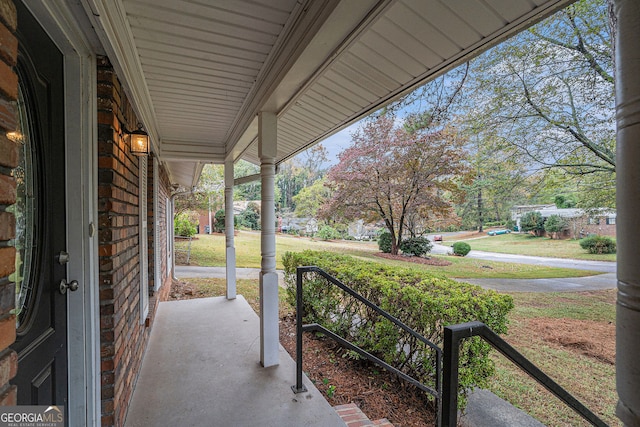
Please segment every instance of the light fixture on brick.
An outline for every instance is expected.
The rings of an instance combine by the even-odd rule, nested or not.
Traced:
[[[143,130],[142,124],[138,124],[138,129],[134,131],[128,132],[128,136],[130,149],[131,153],[137,156],[148,156],[150,148],[149,147],[149,137],[148,133]]]

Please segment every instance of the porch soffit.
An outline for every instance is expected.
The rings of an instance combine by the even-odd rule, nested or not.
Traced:
[[[574,0],[233,0],[82,0],[104,48],[123,80],[136,110],[152,136],[161,159],[167,163],[174,182],[190,187],[197,177],[188,177],[189,169],[198,174],[201,168],[187,165],[202,162],[220,163],[241,158],[258,164],[256,113],[271,110],[278,114],[278,162],[285,160],[398,97],[567,5]]]

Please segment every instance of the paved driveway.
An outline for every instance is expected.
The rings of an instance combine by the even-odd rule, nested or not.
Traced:
[[[561,292],[590,291],[616,288],[616,262],[591,261],[506,254],[477,251],[472,250],[466,257],[491,261],[539,265],[562,268],[569,268],[602,272],[603,274],[578,278],[522,279],[457,279],[461,281],[476,284],[484,288],[501,291],[520,292]],[[176,266],[176,277],[181,278],[202,277],[225,278],[225,267]],[[260,268],[236,268],[236,275],[237,279],[259,279]],[[450,247],[434,243],[432,254],[445,254],[451,252]],[[284,285],[283,271],[278,271],[280,287]]]

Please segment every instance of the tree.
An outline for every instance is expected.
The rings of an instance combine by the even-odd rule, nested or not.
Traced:
[[[566,8],[539,24],[482,55],[472,62],[472,95],[469,99],[467,115],[475,121],[480,120],[502,138],[512,144],[533,167],[561,169],[566,173],[589,181],[591,188],[610,194],[615,190],[608,185],[615,173],[615,134],[612,35],[609,24],[606,0],[582,0]],[[602,195],[592,200],[613,202],[613,198]],[[584,208],[589,201],[586,197],[581,204]]]
[[[544,229],[544,223],[545,221],[540,212],[536,211],[531,211],[533,212],[528,212],[523,215],[520,220],[520,230],[528,232],[532,232],[539,237],[543,235]]]
[[[470,152],[469,161],[471,171],[468,177],[462,177],[460,185],[466,192],[465,197],[458,206],[458,213],[462,218],[465,228],[477,228],[479,232],[483,231],[484,223],[488,221],[506,221],[509,217],[509,210],[515,201],[523,201],[527,200],[530,181],[528,177],[529,173],[512,146],[491,132],[484,129],[481,123],[474,123],[472,127],[465,123],[468,127],[463,130],[469,141],[467,148]]]
[[[224,202],[224,168],[220,165],[208,165],[204,165],[197,187],[191,192],[185,193],[176,197],[175,202],[175,212],[177,216],[181,212],[207,210],[214,212],[222,207]]]
[[[242,226],[246,227],[252,230],[260,230],[260,208],[256,202],[250,202],[240,216],[238,220]]]
[[[330,197],[330,192],[329,188],[325,186],[325,179],[319,179],[310,186],[302,188],[298,194],[292,197],[295,205],[295,209],[294,213],[296,217],[316,217],[320,208]]]
[[[555,206],[560,209],[568,208],[572,208],[576,206],[576,200],[574,195],[572,194],[567,195],[561,194],[555,196],[554,201]]]
[[[248,201],[261,199],[261,182],[259,179],[254,181],[236,186],[234,189],[234,200],[244,200]],[[237,178],[259,174],[260,170],[259,166],[253,164],[243,160],[239,160],[234,166],[234,177]]]
[[[282,212],[288,212],[295,211],[297,206],[296,196],[305,188],[309,187],[318,180],[322,178],[325,172],[324,165],[328,160],[326,149],[321,145],[317,145],[308,149],[297,156],[281,164],[279,168],[279,172],[276,178],[276,186],[280,191],[279,195],[276,199]]]
[[[568,223],[564,218],[559,215],[550,215],[544,223],[544,229],[546,232],[551,234],[552,238],[559,238],[561,233],[567,229],[568,229]]]
[[[327,176],[327,182],[332,191],[332,197],[323,210],[324,214],[338,212],[348,219],[365,219],[372,222],[382,220],[392,237],[392,254],[397,254],[405,229],[407,216],[412,213],[419,213],[426,218],[430,212],[451,210],[451,206],[442,196],[442,191],[454,189],[453,177],[464,171],[463,160],[464,156],[463,143],[450,128],[433,132],[425,128],[412,130],[394,124],[394,117],[389,114],[383,114],[365,121],[352,135],[352,145],[339,154],[339,163],[330,170]]]

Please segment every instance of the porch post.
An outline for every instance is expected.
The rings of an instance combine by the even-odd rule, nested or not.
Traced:
[[[224,165],[225,199],[225,223],[226,257],[226,298],[230,300],[236,298],[236,259],[234,241],[234,221],[233,198],[234,172],[234,162],[227,160]]]
[[[275,113],[262,111],[259,115],[259,129],[258,133],[259,155],[261,163],[261,252],[260,295],[260,316],[261,336],[260,359],[262,366],[267,367],[279,364],[278,287],[278,278],[276,272],[275,220],[275,202],[274,198],[275,180],[275,160],[277,153],[277,119]]]
[[[618,248],[617,263],[618,291],[617,310],[616,379],[619,398],[616,414],[626,426],[640,425],[640,364],[637,359],[640,352],[640,264],[636,261],[640,250],[640,222],[638,213],[640,209],[640,124],[640,52],[640,3],[636,0],[614,0],[614,7],[616,22],[616,45],[615,50],[616,78],[617,154],[616,164],[617,180],[617,240]]]

